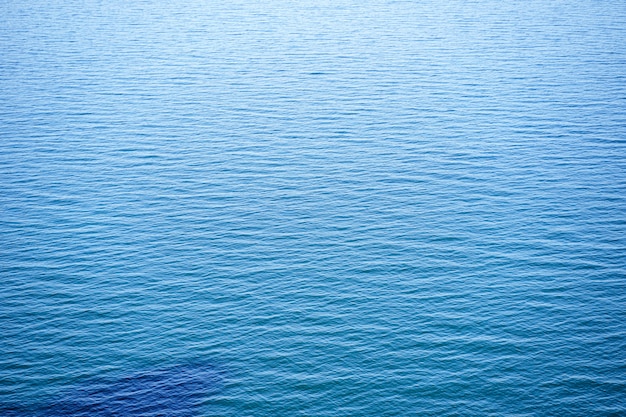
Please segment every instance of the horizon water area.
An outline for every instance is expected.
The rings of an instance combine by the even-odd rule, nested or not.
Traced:
[[[101,1],[97,0],[0,0],[0,417],[71,417],[516,416],[626,416],[626,1],[366,0]]]

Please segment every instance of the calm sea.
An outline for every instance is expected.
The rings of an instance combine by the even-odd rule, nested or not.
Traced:
[[[253,417],[332,416],[626,416],[626,0],[437,1],[349,0],[137,0],[1,0],[0,5],[0,416],[205,416]]]

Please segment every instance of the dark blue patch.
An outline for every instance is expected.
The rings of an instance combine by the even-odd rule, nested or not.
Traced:
[[[210,366],[186,365],[179,365],[171,367],[146,371],[115,380],[104,379],[91,381],[67,392],[56,400],[44,405],[34,412],[21,412],[16,409],[7,409],[10,416],[58,417],[141,417],[161,416],[176,417],[194,417],[199,415],[199,407],[204,400],[218,391],[222,379],[219,371]]]

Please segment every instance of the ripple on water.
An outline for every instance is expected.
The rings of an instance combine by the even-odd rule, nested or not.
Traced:
[[[68,417],[161,416],[199,417],[202,404],[221,389],[222,381],[222,372],[212,365],[182,364],[168,367],[145,370],[115,379],[111,378],[91,379],[64,391],[48,402],[26,409],[19,404],[1,409],[3,417]]]

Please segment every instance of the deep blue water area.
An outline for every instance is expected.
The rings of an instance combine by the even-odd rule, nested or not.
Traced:
[[[0,0],[0,411],[11,417],[146,416],[626,416],[626,1],[376,0],[228,1]]]
[[[10,408],[0,408],[2,416],[63,417],[69,416],[78,417],[151,416],[196,417],[203,400],[218,390],[221,380],[219,371],[207,365],[187,364],[160,369],[153,369],[115,379],[105,378],[83,381],[79,385],[57,397],[52,401],[27,408],[14,403]]]

